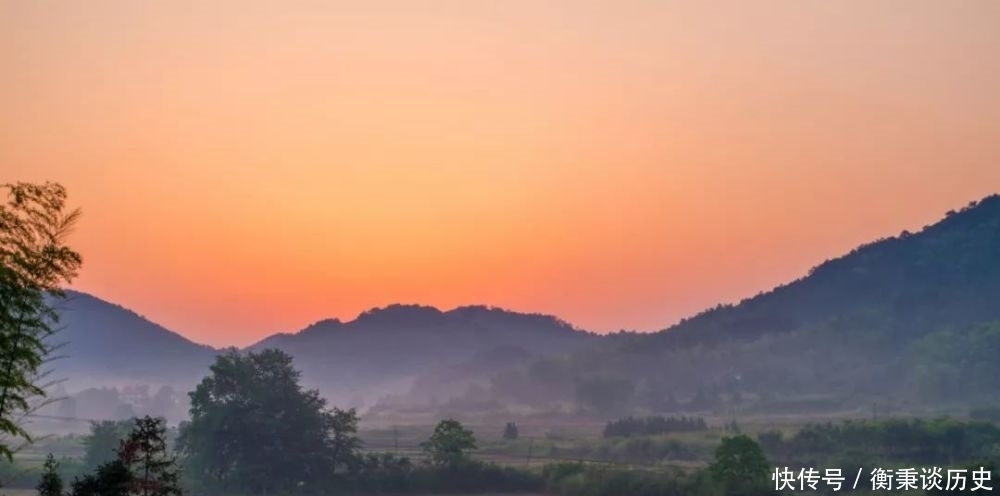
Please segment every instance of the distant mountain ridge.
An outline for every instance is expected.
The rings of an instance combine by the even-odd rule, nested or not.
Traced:
[[[308,386],[319,388],[338,404],[367,404],[386,395],[420,395],[442,388],[452,394],[471,387],[491,387],[492,397],[511,401],[549,399],[572,401],[577,388],[592,392],[627,379],[648,400],[725,392],[765,396],[783,387],[787,394],[822,388],[830,394],[846,395],[848,391],[877,391],[891,381],[908,382],[910,399],[945,398],[943,391],[960,391],[959,385],[937,376],[959,372],[938,369],[970,366],[961,358],[978,349],[992,349],[992,327],[971,328],[1000,320],[1000,196],[992,195],[946,215],[944,219],[919,231],[869,242],[845,255],[819,264],[806,276],[732,305],[719,305],[657,333],[598,337],[551,316],[519,313],[486,306],[467,306],[444,311],[428,306],[395,304],[361,313],[353,320],[325,319],[294,333],[274,334],[247,349],[278,348],[293,354]],[[69,341],[59,372],[136,381],[153,380],[189,384],[204,376],[217,350],[190,341],[126,309],[82,293],[74,292],[60,306],[64,330],[58,340]],[[989,361],[975,361],[980,370],[994,370]],[[977,386],[980,394],[1000,393],[988,386]]]
[[[640,409],[658,411],[681,408],[688,411],[789,408],[792,401],[823,403],[822,408],[863,408],[874,400],[882,404],[966,407],[970,405],[1000,404],[1000,365],[995,352],[1000,349],[1000,195],[990,195],[946,216],[916,233],[907,232],[861,245],[845,255],[821,263],[803,277],[732,305],[719,305],[654,334],[619,333],[563,360],[542,360],[494,379],[490,395],[537,408],[547,402],[579,402],[581,390],[592,397],[584,409]]]
[[[1000,319],[1000,305],[995,297],[1000,296],[1000,195],[990,195],[955,212],[950,210],[942,220],[915,233],[904,231],[899,235],[864,244],[844,255],[821,263],[803,277],[732,305],[721,305],[702,312],[658,333],[650,334],[648,339],[662,345],[679,346],[710,344],[723,339],[751,339],[767,333],[783,332],[877,312],[895,328],[918,334],[945,326],[965,326],[973,323]]]
[[[378,387],[380,392],[403,391],[414,377],[437,368],[464,363],[476,356],[515,345],[529,356],[568,351],[593,336],[555,317],[538,314],[525,314],[488,306],[466,306],[444,311],[429,306],[394,304],[361,313],[356,319],[346,322],[335,319],[321,320],[295,333],[279,333],[266,338],[246,349],[279,348],[292,354],[307,383],[333,393],[368,397],[367,390]],[[126,308],[79,291],[67,291],[66,298],[52,301],[60,316],[60,331],[52,342],[63,344],[58,353],[64,357],[53,364],[59,376],[70,376],[70,385],[135,382],[162,383],[190,387],[208,373],[208,367],[220,350],[196,343]]]
[[[539,314],[525,314],[487,306],[465,306],[446,311],[427,306],[395,304],[361,313],[355,320],[346,322],[334,319],[320,321],[294,334],[273,335],[254,345],[250,349],[279,348],[292,354],[308,382],[315,386],[327,388],[330,394],[346,394],[369,401],[383,394],[405,392],[414,378],[436,370],[465,363],[475,356],[488,355],[491,350],[515,347],[530,355],[538,356],[574,351],[597,336],[578,329],[555,317]]]
[[[130,310],[86,293],[71,290],[66,292],[65,298],[52,300],[60,318],[57,327],[59,331],[52,337],[52,342],[60,345],[57,355],[61,357],[51,364],[59,377],[67,377],[71,383],[84,376],[93,381],[131,380],[178,384],[192,383],[199,378],[214,358],[217,352],[214,348],[196,343]]]

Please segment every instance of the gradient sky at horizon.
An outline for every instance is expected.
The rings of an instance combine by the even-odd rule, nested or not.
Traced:
[[[935,222],[947,211],[1000,189],[1000,1],[548,2],[91,1],[0,1],[0,181],[52,179],[63,183],[85,215],[71,240],[86,259],[75,287],[123,305],[200,343],[245,345],[275,331],[291,331],[328,316],[349,319],[368,308],[399,302],[451,307],[478,303],[555,314],[587,330],[656,330],[716,303],[737,300],[803,275],[808,268],[864,242]]]

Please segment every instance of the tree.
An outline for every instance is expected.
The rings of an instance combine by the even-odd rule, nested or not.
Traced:
[[[90,433],[83,440],[85,450],[83,458],[83,465],[86,470],[93,470],[101,465],[114,459],[121,444],[128,436],[134,424],[132,420],[91,422]]]
[[[49,453],[46,458],[43,468],[42,478],[36,488],[38,496],[63,496],[63,481],[57,472],[58,464],[55,460],[53,454]]]
[[[508,440],[516,440],[519,436],[519,432],[517,426],[515,422],[508,422],[505,427],[503,434],[503,439]]]
[[[354,408],[344,410],[334,407],[329,417],[328,428],[331,440],[332,458],[334,464],[331,468],[331,472],[335,473],[337,469],[337,464],[343,464],[349,469],[354,469],[360,459],[358,453],[361,446],[361,441],[357,434],[360,420]]]
[[[756,491],[766,487],[769,473],[769,464],[759,444],[745,434],[732,437],[725,437],[715,452],[715,460],[709,467],[709,471],[715,480],[721,484],[727,494],[741,494]]]
[[[79,216],[79,210],[66,210],[66,189],[55,183],[34,184],[14,183],[0,185],[7,193],[7,202],[0,204],[0,434],[29,441],[30,437],[17,420],[17,414],[30,411],[32,399],[45,396],[44,384],[40,384],[41,367],[54,348],[49,339],[59,318],[46,298],[63,296],[62,284],[68,284],[76,275],[82,261],[81,256],[63,243]],[[12,458],[12,448],[5,442],[0,442],[0,455]]]
[[[133,421],[133,429],[119,443],[114,459],[101,463],[94,472],[77,478],[72,484],[72,496],[180,496],[182,492],[178,484],[179,476],[175,459],[168,454],[166,443],[166,428],[164,420],[147,416]],[[118,425],[111,423],[102,425],[108,430]]]
[[[93,474],[89,474],[76,478],[71,485],[72,489],[71,496],[130,496],[129,487],[132,480],[132,475],[125,463],[118,458],[100,465]]]
[[[164,419],[146,417],[135,420],[135,427],[121,446],[118,456],[132,474],[129,486],[131,494],[146,496],[161,496],[180,495],[181,491],[178,484],[179,476],[175,458],[168,454],[166,443],[166,428]]]
[[[358,459],[357,414],[352,410],[327,409],[325,400],[314,390],[306,390],[299,384],[300,372],[294,369],[291,356],[279,350],[269,349],[258,352],[242,353],[232,350],[217,357],[210,373],[191,394],[190,421],[182,425],[178,444],[186,460],[185,470],[194,480],[215,492],[236,491],[255,494],[314,490],[337,472],[337,467],[350,467]]]
[[[473,432],[467,429],[458,421],[451,419],[447,419],[439,422],[429,440],[421,445],[429,456],[433,464],[440,466],[446,466],[453,467],[468,460],[468,451],[477,449],[476,441]]]

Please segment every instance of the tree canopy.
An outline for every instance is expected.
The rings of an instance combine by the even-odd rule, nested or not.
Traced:
[[[766,486],[770,466],[759,444],[745,435],[724,438],[715,453],[715,459],[708,469],[711,475],[726,489],[727,493],[742,493],[756,489],[760,489]]]
[[[53,348],[49,341],[57,316],[46,297],[62,295],[61,287],[75,277],[82,262],[81,256],[65,244],[65,239],[79,217],[79,210],[68,210],[66,206],[67,193],[61,185],[54,183],[35,184],[27,183],[0,184],[7,193],[7,201],[0,204],[0,434],[30,441],[30,437],[17,421],[17,414],[30,410],[32,398],[44,396],[44,384],[40,384],[40,369]],[[13,448],[5,441],[0,441],[0,455],[11,457]]]
[[[76,478],[71,485],[72,491],[70,496],[180,496],[182,492],[179,482],[179,475],[175,458],[171,455],[166,443],[166,428],[164,420],[147,416],[133,420],[131,430],[116,449],[114,458],[101,464],[91,473]],[[47,471],[39,486],[51,487],[57,484],[50,479],[59,477]]]
[[[477,449],[477,445],[473,432],[467,429],[457,420],[447,419],[439,422],[435,428],[429,440],[423,444],[423,448],[430,458],[433,464],[441,466],[455,466],[467,460],[469,451]]]
[[[354,410],[327,409],[326,402],[315,390],[306,390],[299,384],[300,374],[293,366],[291,356],[279,350],[269,349],[258,352],[241,353],[233,350],[218,356],[210,372],[191,394],[190,422],[181,425],[179,447],[186,456],[186,472],[193,479],[207,487],[225,491],[243,491],[256,494],[265,493],[301,491],[320,485],[338,472],[352,467],[358,459],[357,415]]]

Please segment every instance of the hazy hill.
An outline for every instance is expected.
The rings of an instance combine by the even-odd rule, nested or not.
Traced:
[[[68,291],[65,298],[53,302],[60,316],[59,330],[52,342],[63,344],[57,354],[63,357],[52,363],[58,377],[68,378],[71,387],[82,383],[147,382],[184,385],[193,384],[205,374],[216,353],[213,348],[195,343],[123,307],[77,291]]]
[[[994,194],[961,210],[948,212],[945,218],[915,234],[904,232],[897,236],[866,244],[841,257],[819,264],[805,277],[733,305],[718,306],[643,340],[643,347],[655,342],[658,346],[710,344],[729,339],[751,339],[767,333],[784,332],[852,318],[877,318],[904,340],[946,326],[959,327],[982,321],[1000,320],[1000,196]]]
[[[318,322],[294,334],[278,334],[253,345],[253,349],[276,347],[291,353],[304,373],[306,381],[336,397],[346,395],[348,400],[357,403],[370,401],[381,395],[406,391],[417,376],[468,364],[474,357],[513,356],[511,350],[516,349],[518,355],[536,356],[573,351],[595,337],[551,316],[519,313],[482,306],[470,306],[444,311],[431,307],[397,304],[364,312],[352,321],[327,320]],[[482,376],[512,364],[501,360],[488,360],[479,364],[477,374]]]
[[[406,391],[417,376],[422,375],[447,381],[450,374],[440,374],[458,366],[468,374],[485,377],[499,369],[540,355],[573,351],[593,337],[554,317],[519,313],[482,306],[461,307],[446,312],[431,307],[411,305],[392,305],[367,311],[346,324],[335,319],[320,321],[294,334],[276,334],[250,347],[254,349],[276,347],[293,354],[306,382],[327,392],[340,401],[359,403],[373,400],[380,394]],[[98,384],[105,385],[140,382],[190,387],[204,376],[218,350],[195,343],[125,308],[81,292],[69,291],[65,299],[55,301],[61,320],[55,342],[64,343],[58,354],[65,356],[52,364],[60,377],[69,377],[71,389]],[[519,360],[503,360],[496,357],[514,357],[513,349]]]
[[[939,405],[1000,402],[1000,359],[1000,259],[1000,196],[993,195],[970,205],[921,230],[866,244],[841,257],[821,263],[802,278],[733,305],[720,305],[657,333],[616,335],[564,360],[546,359],[495,378],[492,396],[538,406],[543,402],[564,401],[589,410],[672,410],[783,408],[835,409],[850,405],[870,405],[873,401],[915,405]]]
[[[469,392],[467,404],[493,402],[550,407],[556,404],[597,411],[744,408],[774,408],[783,402],[807,401],[818,409],[868,403],[872,400],[934,404],[1000,401],[1000,359],[1000,252],[1000,196],[992,196],[969,205],[922,230],[868,243],[841,257],[821,263],[802,278],[735,304],[713,308],[656,334],[621,334],[603,339],[577,329],[554,317],[473,305],[446,311],[418,305],[393,305],[364,312],[352,321],[324,320],[293,334],[277,334],[250,348],[278,347],[294,355],[308,385],[319,388],[339,404],[368,404],[389,392],[397,396],[389,405]],[[68,342],[58,373],[64,376],[189,384],[203,376],[216,350],[192,342],[121,307],[79,292],[60,303],[64,330],[57,339]]]

